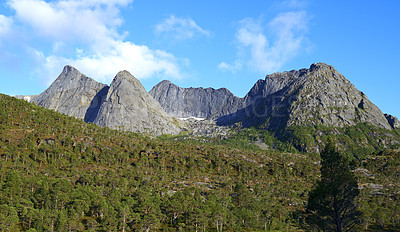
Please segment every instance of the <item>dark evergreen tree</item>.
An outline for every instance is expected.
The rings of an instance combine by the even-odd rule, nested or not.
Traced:
[[[338,232],[353,231],[356,225],[360,223],[360,214],[355,203],[355,198],[359,195],[359,191],[356,178],[350,167],[347,159],[337,151],[334,144],[330,142],[321,153],[321,179],[318,181],[309,195],[308,202],[306,209],[307,215],[306,220],[311,229],[321,231],[334,231]]]

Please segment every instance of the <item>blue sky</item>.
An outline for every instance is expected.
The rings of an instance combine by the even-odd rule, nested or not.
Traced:
[[[61,1],[35,0],[7,0],[0,3],[0,92],[11,95],[28,95],[42,93],[59,74],[65,64],[73,65],[83,73],[102,83],[109,84],[118,71],[127,70],[140,80],[148,91],[163,78],[183,87],[226,87],[239,97],[243,97],[258,79],[264,78],[266,74],[309,67],[311,63],[322,62],[332,65],[348,79],[385,113],[400,117],[400,75],[398,71],[400,66],[400,1],[395,0],[377,1],[354,0],[346,1],[289,0],[285,1],[261,0],[244,1],[240,0],[190,0],[65,0]]]

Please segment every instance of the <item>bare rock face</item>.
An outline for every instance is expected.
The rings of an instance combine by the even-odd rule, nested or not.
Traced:
[[[157,135],[166,134],[178,134],[180,130],[179,127],[173,124],[173,118],[164,112],[159,103],[152,98],[146,91],[139,81],[127,71],[121,71],[116,76],[112,82],[105,100],[101,106],[96,117],[93,122],[101,126],[106,126],[113,129],[118,129],[132,131],[142,133],[148,133]]]
[[[242,122],[246,126],[259,126],[270,129],[275,130],[288,127],[294,125],[321,125],[337,127],[342,127],[355,125],[358,123],[368,122],[375,126],[382,128],[391,129],[391,127],[380,109],[370,102],[365,94],[361,92],[344,77],[331,66],[321,63],[316,64],[312,64],[309,69],[304,69],[281,73],[276,73],[266,76],[265,80],[259,80],[245,97],[246,107],[233,114],[224,116],[218,119],[222,124],[238,122]]]
[[[385,114],[385,116],[388,122],[392,127],[393,128],[395,129],[400,128],[400,122],[398,118],[388,114]]]
[[[108,86],[97,82],[81,73],[72,66],[66,65],[62,72],[52,84],[49,88],[39,95],[29,100],[40,106],[50,109],[53,109],[61,113],[81,119],[86,121],[90,121],[100,105],[108,89]]]
[[[238,109],[243,108],[243,100],[233,95],[230,91],[225,88],[218,89],[208,88],[182,88],[175,85],[168,81],[164,80],[152,88],[149,93],[159,102],[164,110],[173,117],[182,118],[187,118],[191,117],[200,118],[215,119],[222,116],[236,112]]]

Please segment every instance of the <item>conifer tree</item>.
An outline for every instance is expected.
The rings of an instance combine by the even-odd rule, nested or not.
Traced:
[[[334,231],[338,232],[353,231],[355,226],[359,224],[361,215],[360,214],[355,203],[355,198],[359,195],[359,191],[355,175],[351,170],[348,160],[341,154],[336,149],[333,143],[329,142],[321,153],[321,178],[316,184],[309,194],[308,203],[306,207],[307,216],[306,220],[311,229],[322,231]]]

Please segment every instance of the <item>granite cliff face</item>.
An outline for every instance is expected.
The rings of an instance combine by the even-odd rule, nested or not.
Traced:
[[[382,112],[361,92],[342,75],[331,66],[323,63],[311,64],[310,69],[303,69],[280,73],[276,73],[266,76],[265,80],[259,80],[244,98],[237,98],[227,91],[221,90],[207,90],[199,88],[180,88],[166,81],[160,83],[149,92],[159,101],[164,110],[174,116],[181,117],[203,117],[217,120],[218,125],[232,125],[238,122],[247,127],[256,126],[273,130],[283,129],[295,125],[321,125],[337,127],[353,126],[359,123],[368,122],[375,126],[388,129],[392,128]]]
[[[156,135],[165,134],[178,134],[181,129],[172,123],[173,119],[163,111],[160,105],[148,94],[139,81],[126,71],[119,72],[114,79],[110,87],[100,83],[84,75],[72,66],[65,66],[62,72],[49,88],[37,96],[19,96],[33,102],[38,105],[46,108],[53,109],[59,112],[82,119],[86,122],[93,122],[99,125],[117,129],[127,130],[140,133],[144,132]]]
[[[53,109],[57,111],[89,122],[92,119],[101,103],[108,90],[108,86],[97,82],[81,73],[73,67],[66,65],[62,72],[50,86],[49,88],[39,95],[28,100],[35,102],[38,105],[49,109]]]
[[[178,134],[180,130],[177,126],[172,123],[173,119],[169,115],[164,112],[159,103],[152,98],[146,91],[139,81],[127,71],[121,71],[116,76],[112,82],[106,98],[102,104],[96,117],[93,122],[101,126],[106,126],[112,129],[120,129],[138,132],[144,132],[157,135],[166,134]]]
[[[175,85],[168,81],[162,81],[151,89],[149,93],[159,102],[164,110],[173,117],[182,118],[187,118],[191,117],[200,118],[215,119],[228,114],[235,113],[238,109],[243,108],[243,100],[233,95],[230,91],[225,88],[218,89],[208,88],[182,88]]]

